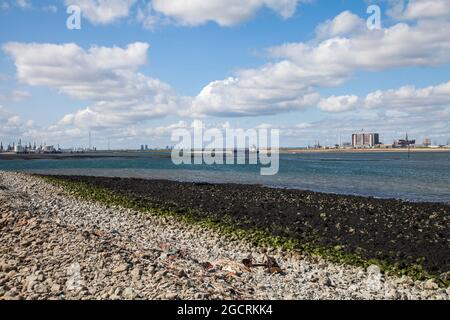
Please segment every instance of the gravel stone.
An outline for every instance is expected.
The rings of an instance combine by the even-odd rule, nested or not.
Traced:
[[[52,185],[37,177],[25,174],[0,171],[0,299],[66,299],[70,300],[87,299],[211,299],[377,299],[449,299],[450,289],[442,289],[433,281],[416,281],[407,277],[398,277],[382,274],[375,265],[367,269],[331,263],[321,258],[254,245],[226,237],[199,226],[184,224],[171,218],[154,216],[118,206],[109,206],[76,198],[61,188]],[[284,273],[280,274],[270,274],[263,268],[246,268],[241,262],[252,254],[255,261],[263,262],[266,252],[275,259]]]

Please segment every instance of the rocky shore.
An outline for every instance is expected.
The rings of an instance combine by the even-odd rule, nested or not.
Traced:
[[[84,200],[71,195],[62,188],[51,184],[38,177],[23,174],[0,172],[0,299],[444,299],[449,300],[450,290],[438,286],[433,280],[415,281],[406,276],[400,277],[382,274],[376,265],[365,268],[336,264],[315,256],[301,254],[296,251],[253,245],[248,242],[231,238],[197,225],[185,224],[169,217],[160,217],[123,207]],[[190,190],[188,185],[178,184],[178,191],[160,183],[155,185],[161,190],[160,197],[173,193],[173,198],[190,206],[183,190]],[[149,187],[133,181],[136,187],[130,191],[141,197],[145,194],[150,195],[143,200],[169,204],[166,198],[158,198],[157,193],[151,193]],[[220,198],[216,192],[207,193],[208,185],[197,185],[197,200],[204,198],[232,202],[226,195]],[[443,260],[438,249],[432,256],[430,267],[442,272],[449,260]],[[443,227],[431,242],[444,238],[448,256],[448,220],[443,220]],[[438,227],[442,215],[448,214],[446,207],[441,205],[434,207]],[[424,226],[425,233],[421,244],[428,244],[428,228]],[[117,186],[121,180],[104,179],[104,187],[111,180]],[[411,253],[423,254],[420,247]],[[428,206],[424,206],[423,214],[429,214]],[[225,202],[217,201],[218,210]],[[369,202],[369,206],[377,207],[375,202]],[[177,205],[177,201],[172,201],[170,207]],[[312,193],[308,201],[315,200]],[[413,211],[407,211],[416,219]],[[125,190],[131,185],[128,180]],[[143,188],[141,193],[136,193],[139,188]],[[349,227],[342,223],[341,228]],[[207,201],[199,203],[206,206]]]
[[[248,233],[258,243],[262,241],[273,245],[299,249],[312,253],[320,253],[339,262],[354,263],[370,260],[376,260],[378,264],[400,272],[407,272],[418,277],[427,274],[448,281],[450,266],[450,250],[448,242],[450,238],[450,206],[446,204],[432,203],[413,203],[405,201],[329,194],[289,189],[277,189],[253,185],[195,183],[158,180],[80,176],[52,176],[53,181],[59,184],[63,184],[83,198],[90,198],[106,203],[114,203],[135,209],[152,210],[156,209],[192,220],[209,221],[211,225],[219,225],[228,230],[236,228]]]

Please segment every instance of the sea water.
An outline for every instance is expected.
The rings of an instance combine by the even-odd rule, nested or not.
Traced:
[[[401,152],[359,153],[305,153],[280,155],[280,172],[274,176],[260,176],[260,167],[253,165],[185,165],[177,166],[173,164],[168,154],[153,153],[149,152],[132,157],[122,157],[52,160],[0,160],[0,170],[22,171],[40,173],[130,177],[154,179],[167,179],[179,181],[187,181],[221,183],[261,184],[273,187],[294,188],[323,192],[369,196],[384,198],[396,198],[414,201],[443,202],[450,203],[450,152],[420,152],[408,154]]]

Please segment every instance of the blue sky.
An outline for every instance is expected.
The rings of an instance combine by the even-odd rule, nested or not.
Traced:
[[[151,1],[111,0],[107,6],[99,0],[48,1],[0,0],[0,113],[0,140],[25,139],[72,145],[86,145],[87,131],[92,130],[99,147],[105,146],[108,137],[112,137],[118,147],[135,147],[143,142],[155,147],[170,144],[170,128],[188,126],[196,119],[202,119],[207,126],[256,127],[262,125],[281,129],[282,137],[281,144],[285,146],[304,146],[319,140],[328,144],[336,143],[340,134],[346,141],[354,130],[378,131],[387,143],[408,131],[419,140],[428,137],[440,144],[450,139],[449,121],[450,117],[450,35],[444,30],[449,30],[450,2],[443,0],[387,1],[325,0],[306,1],[286,0],[257,0],[248,5],[242,0],[239,12],[248,11],[248,15],[236,16],[226,10],[226,1],[214,0],[210,9],[204,11],[197,0],[155,0]],[[82,11],[81,30],[66,29],[66,7],[71,4],[79,5]],[[370,16],[366,11],[370,4],[377,4],[381,10],[382,30],[368,30],[365,21]],[[83,73],[69,78],[71,67],[91,69],[90,82],[82,78]],[[123,66],[117,67],[113,50],[115,46],[124,52]],[[102,57],[88,54],[91,47],[108,48]],[[110,97],[108,83],[113,81],[111,93],[123,86],[123,96]],[[337,46],[335,57],[332,50],[320,51],[326,41]],[[63,46],[70,43],[78,47],[77,55],[70,54],[72,49]],[[135,46],[127,51],[128,45],[145,42],[149,47]],[[367,47],[373,37],[374,48]],[[105,83],[100,88],[93,88],[99,83]],[[319,37],[318,29],[325,30]]]

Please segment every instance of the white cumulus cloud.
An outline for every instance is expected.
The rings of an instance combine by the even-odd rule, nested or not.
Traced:
[[[200,25],[212,21],[222,26],[232,26],[243,22],[253,17],[257,11],[264,7],[270,8],[285,18],[291,17],[295,12],[298,4],[301,0],[249,0],[245,1],[239,0],[210,0],[206,1],[202,0],[153,0],[152,3],[154,10],[176,20],[176,22],[186,25]]]
[[[339,36],[343,36],[362,29],[366,26],[365,20],[348,11],[344,11],[336,17],[321,24],[316,28],[316,33],[317,37],[321,39]]]
[[[444,106],[450,106],[450,81],[435,86],[431,86],[424,88],[417,88],[414,86],[404,86],[395,90],[377,91],[367,95],[364,101],[364,106],[367,108],[378,108],[397,109],[400,111],[410,111],[415,109],[421,112],[426,109],[438,109]]]
[[[33,86],[47,86],[78,100],[94,102],[88,108],[66,116],[61,121],[61,125],[72,125],[96,127],[124,125],[166,115],[174,111],[182,98],[176,96],[169,85],[157,79],[148,77],[138,72],[138,68],[146,63],[149,45],[145,43],[132,43],[125,48],[113,47],[102,47],[94,46],[86,50],[75,44],[66,44],[6,43],[3,48],[13,59],[17,69],[17,78],[23,83]]]
[[[393,3],[391,10],[391,15],[398,19],[429,19],[445,17],[450,17],[450,1],[446,0],[408,0],[410,1],[402,0],[391,0]]]
[[[346,111],[355,107],[356,107],[359,101],[358,97],[354,95],[350,95],[348,96],[332,96],[325,99],[321,99],[321,100],[318,105],[321,110],[328,112],[339,112]]]
[[[405,115],[414,113],[431,115],[427,112],[439,112],[443,109],[450,107],[450,81],[434,86],[430,86],[423,88],[417,88],[414,86],[404,86],[397,89],[383,90],[378,90],[370,93],[363,97],[359,97],[354,95],[348,96],[334,96],[324,99],[319,102],[319,108],[328,112],[342,112],[357,109],[365,109],[384,110],[389,115]]]
[[[65,0],[65,4],[68,6],[72,5],[76,5],[80,7],[82,12],[83,17],[84,17],[94,24],[108,24],[113,22],[121,18],[129,16],[130,10],[134,4],[136,0]]]
[[[318,104],[318,92],[320,88],[340,85],[352,77],[354,72],[360,70],[381,71],[389,69],[408,67],[432,67],[450,62],[450,23],[445,20],[429,20],[410,25],[402,22],[381,30],[370,30],[365,27],[347,36],[336,36],[322,40],[318,39],[312,42],[290,43],[268,49],[275,61],[257,68],[240,70],[232,77],[211,82],[203,89],[193,101],[191,112],[194,116],[205,115],[246,116],[251,115],[271,114],[298,109]],[[358,23],[350,23],[350,27],[340,28],[338,32],[326,26],[324,33],[341,34],[353,29]],[[344,109],[352,99],[345,101],[330,101],[322,103],[322,108],[327,109],[332,102]],[[346,13],[340,17],[349,17],[350,13]]]
[[[30,120],[25,120],[18,116],[19,115],[14,114],[7,110],[4,106],[0,105],[0,136],[2,139],[5,138],[12,141],[13,138],[24,136],[31,136],[31,132],[36,129],[35,128],[34,122]],[[3,140],[3,145],[5,148],[5,143],[10,142]]]

